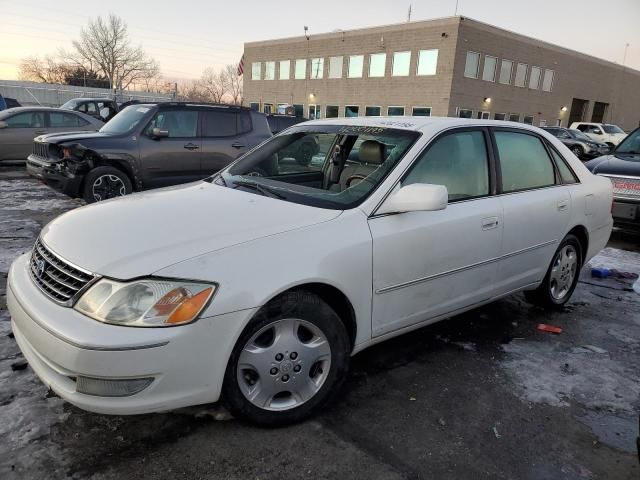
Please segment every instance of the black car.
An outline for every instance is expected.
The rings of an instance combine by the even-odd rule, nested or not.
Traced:
[[[597,142],[579,130],[559,127],[543,127],[543,129],[555,136],[560,140],[580,159],[590,159],[605,155],[611,150],[608,144]]]
[[[117,102],[115,100],[107,98],[75,98],[64,103],[60,108],[67,110],[78,111],[94,117],[103,121],[103,122],[107,122],[117,114],[120,109]]]
[[[616,225],[626,229],[640,231],[640,127],[629,134],[614,150],[610,155],[600,157],[584,163],[592,173],[609,177],[612,181],[614,201],[612,208],[612,214]]]
[[[47,185],[72,197],[82,197],[89,203],[148,189],[184,183],[204,178],[221,169],[249,149],[269,138],[271,134],[265,115],[242,107],[180,103],[161,103],[157,104],[140,104],[127,107],[95,133],[65,133],[39,136],[34,140],[33,152],[27,159],[27,170],[31,175],[44,181]]]

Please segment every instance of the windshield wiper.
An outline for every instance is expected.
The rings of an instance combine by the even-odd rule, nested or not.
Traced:
[[[269,188],[254,182],[241,181],[235,180],[233,183],[236,187],[233,188],[237,188],[239,186],[254,189],[260,193],[264,196],[269,196],[280,199],[285,199],[285,196],[270,189]]]

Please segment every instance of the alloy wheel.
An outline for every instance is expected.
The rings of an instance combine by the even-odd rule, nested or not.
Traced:
[[[557,252],[552,264],[549,285],[551,296],[557,301],[561,300],[570,292],[577,271],[578,261],[578,255],[576,249],[571,245],[566,245]]]
[[[126,187],[122,179],[115,175],[108,174],[106,175],[102,175],[95,180],[92,186],[92,193],[96,201],[106,200],[107,199],[125,195],[126,193]]]

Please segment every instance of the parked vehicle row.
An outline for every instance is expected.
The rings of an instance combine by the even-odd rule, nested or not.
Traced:
[[[573,122],[570,127],[570,129],[577,129],[598,143],[605,143],[611,148],[617,146],[627,135],[618,125],[589,122]]]
[[[109,414],[134,414],[160,411],[222,400],[236,417],[269,426],[297,422],[323,409],[348,377],[350,356],[372,345],[518,291],[544,308],[559,309],[571,298],[582,266],[606,245],[611,231],[612,182],[591,172],[555,137],[529,125],[453,118],[366,118],[320,120],[296,125],[269,140],[208,179],[183,186],[146,192],[79,208],[58,217],[44,228],[32,252],[18,257],[9,271],[7,297],[14,335],[26,359],[43,382],[64,399],[86,410]],[[83,139],[40,141],[51,152],[63,151],[61,161],[45,160],[71,176],[70,165],[87,163],[79,146],[97,140],[96,154],[106,161],[119,151],[109,140],[117,137],[127,156],[136,156],[124,139],[135,137],[162,152],[168,139],[204,150],[210,121],[222,113],[219,108],[141,105],[127,109],[108,124],[111,129]],[[313,137],[323,161],[301,164],[289,154]],[[258,126],[258,116],[244,109],[232,108],[223,113],[236,115],[236,134],[247,122]]]
[[[594,158],[609,153],[611,147],[604,143],[597,142],[580,131],[576,129],[570,129],[559,127],[544,127],[542,128],[561,140],[572,152],[577,157],[584,160]]]

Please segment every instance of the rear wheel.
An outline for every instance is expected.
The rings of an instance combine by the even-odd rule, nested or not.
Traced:
[[[563,239],[555,253],[542,284],[536,290],[524,292],[526,298],[529,302],[546,308],[555,309],[561,309],[568,301],[573,293],[577,284],[580,270],[582,266],[582,250],[579,240],[574,235],[570,234]]]
[[[234,416],[265,426],[285,425],[303,420],[324,406],[341,387],[348,372],[350,353],[350,343],[346,328],[336,313],[319,296],[303,291],[293,291],[272,302],[262,309],[245,329],[235,346],[226,370],[223,391],[223,401]]]
[[[121,171],[113,167],[107,166],[101,166],[92,170],[86,175],[83,190],[83,198],[88,203],[92,203],[129,194],[132,192],[132,185],[131,181],[127,175]]]
[[[573,153],[576,157],[581,158],[584,154],[584,152],[581,146],[577,145],[575,145],[571,147],[572,154]]]

